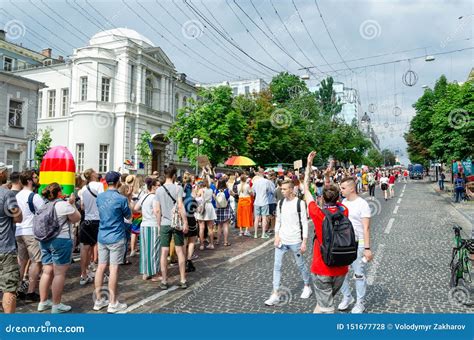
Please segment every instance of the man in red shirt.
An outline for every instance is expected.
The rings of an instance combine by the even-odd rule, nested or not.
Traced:
[[[396,178],[392,170],[392,172],[390,173],[389,182],[389,190],[390,198],[394,198],[395,194],[394,189]]]
[[[313,151],[308,155],[305,180],[305,199],[307,203],[309,215],[314,224],[316,238],[313,247],[313,258],[311,267],[311,271],[314,275],[315,294],[317,299],[317,305],[313,313],[334,313],[335,308],[334,303],[334,297],[340,289],[343,283],[348,270],[348,266],[329,267],[324,262],[320,250],[320,240],[322,240],[322,226],[325,216],[323,212],[315,202],[309,190],[309,174],[316,152]],[[348,216],[348,208],[337,202],[339,197],[339,188],[332,184],[324,188],[323,193],[323,200],[324,208],[333,214],[339,209],[346,216]]]

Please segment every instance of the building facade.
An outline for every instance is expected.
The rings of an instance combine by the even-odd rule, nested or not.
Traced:
[[[175,147],[165,137],[174,120],[178,109],[184,106],[189,97],[196,98],[196,90],[192,83],[188,82],[184,74],[178,74],[173,64],[163,51],[149,40],[135,31],[123,27],[96,33],[90,40],[88,46],[75,49],[70,59],[63,64],[17,71],[17,74],[45,83],[49,88],[41,90],[38,99],[39,110],[38,129],[52,127],[52,145],[63,145],[68,147],[75,157],[78,173],[90,167],[102,173],[112,170],[136,172],[162,171],[167,163],[176,162]],[[136,149],[142,134],[146,130],[152,135],[151,146],[153,155],[151,164],[143,164]]]
[[[251,80],[245,80],[229,81],[225,81],[220,83],[202,84],[198,85],[205,88],[211,88],[221,86],[227,86],[231,87],[234,96],[243,95],[249,95],[253,93],[258,93],[266,89],[270,86],[262,79],[255,79]]]
[[[38,91],[44,87],[42,83],[35,81],[6,72],[0,72],[0,114],[0,162],[13,166],[13,171],[20,171],[26,168],[34,167],[34,143],[36,135],[38,104],[37,97]]]

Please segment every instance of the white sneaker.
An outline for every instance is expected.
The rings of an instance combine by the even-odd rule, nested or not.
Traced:
[[[81,287],[82,285],[86,285],[88,283],[92,283],[94,281],[92,277],[88,275],[86,277],[82,277],[81,275],[80,282]]]
[[[117,301],[116,304],[112,305],[113,304],[109,304],[107,310],[108,313],[116,313],[121,311],[125,311],[127,308],[128,307],[127,304],[123,303],[121,303]]]
[[[352,310],[351,311],[352,314],[360,314],[364,312],[365,310],[365,306],[363,302],[357,302],[354,306]]]
[[[344,296],[343,300],[341,302],[338,306],[338,310],[344,311],[342,310],[347,310],[351,304],[355,302],[355,299],[351,296],[348,298]]]
[[[312,295],[312,291],[310,287],[308,286],[304,286],[304,288],[300,297],[302,299],[307,299]]]
[[[54,314],[56,314],[68,312],[72,309],[72,307],[61,303],[57,305],[54,305],[53,303],[51,313]]]
[[[133,257],[137,255],[137,252],[135,251],[131,251],[130,256],[131,257]]]
[[[269,299],[264,302],[266,304],[264,305],[272,306],[278,304],[280,300],[280,298],[278,294],[272,293]]]
[[[48,300],[39,303],[38,306],[37,310],[40,312],[42,312],[46,310],[51,309],[53,305],[52,301],[48,299]]]
[[[103,298],[104,299],[100,299],[96,300],[94,305],[93,310],[98,311],[99,311],[104,308],[108,306],[109,305],[109,301],[108,300]]]

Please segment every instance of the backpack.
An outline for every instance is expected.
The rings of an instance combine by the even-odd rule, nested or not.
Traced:
[[[36,211],[33,200],[34,198],[35,193],[33,192],[31,192],[28,197],[27,203],[30,211],[33,214],[35,214]]]
[[[330,267],[335,266],[341,266],[350,265],[357,258],[358,248],[358,241],[356,241],[354,228],[350,220],[340,211],[332,213],[326,209],[321,209],[325,216],[322,225],[322,242],[318,241],[322,258],[325,264]],[[314,240],[317,240],[317,235],[315,232]]]
[[[57,200],[53,202],[48,202],[41,208],[36,212],[33,218],[33,232],[36,239],[41,242],[45,242],[51,240],[55,238],[60,234],[62,227],[59,223],[55,207]],[[66,221],[67,224],[67,218]]]
[[[303,240],[303,228],[301,218],[301,204],[302,200],[298,198],[297,207],[298,218],[299,220],[300,232],[301,240]],[[278,204],[279,205],[280,215],[281,217],[282,206],[285,199],[281,199]]]
[[[183,222],[181,216],[179,212],[177,201],[170,193],[167,188],[164,185],[162,186],[168,195],[171,199],[173,201],[174,205],[171,212],[172,213],[171,224],[171,228],[180,231],[184,230],[183,229]]]
[[[219,208],[227,208],[228,202],[224,191],[219,191],[216,196],[216,207]]]

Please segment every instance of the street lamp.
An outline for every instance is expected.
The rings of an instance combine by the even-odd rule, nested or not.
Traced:
[[[195,137],[195,138],[192,139],[192,143],[196,145],[197,145],[197,149],[196,166],[196,177],[198,174],[198,164],[199,150],[199,146],[203,144],[204,142],[204,140]]]

